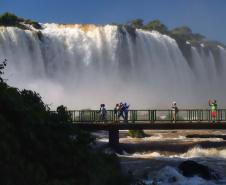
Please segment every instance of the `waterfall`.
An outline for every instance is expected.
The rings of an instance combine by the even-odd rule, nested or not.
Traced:
[[[8,62],[4,78],[8,79],[8,83],[21,89],[25,88],[37,91],[43,98],[46,103],[53,109],[62,103],[71,109],[94,108],[98,108],[100,103],[105,103],[108,108],[113,108],[115,104],[122,101],[131,104],[131,108],[169,108],[172,101],[177,101],[178,106],[182,108],[207,108],[207,102],[209,98],[217,99],[220,107],[226,106],[225,96],[226,92],[226,86],[224,82],[226,78],[226,50],[222,47],[217,47],[215,52],[202,47],[191,47],[191,59],[185,58],[176,41],[168,36],[159,33],[154,31],[134,30],[123,27],[108,25],[103,26],[89,25],[73,25],[43,24],[43,29],[39,31],[31,30],[23,30],[13,27],[0,27],[0,58],[7,58]]]

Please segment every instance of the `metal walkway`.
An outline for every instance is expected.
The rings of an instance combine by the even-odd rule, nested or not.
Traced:
[[[127,123],[169,123],[174,122],[173,117],[173,111],[171,110],[129,110]],[[93,123],[108,122],[112,123],[117,122],[123,122],[123,119],[118,119],[118,117],[116,113],[115,115],[113,110],[107,110],[107,115],[106,120],[101,120],[100,117],[100,113],[96,110],[69,110],[67,112],[73,123],[79,123],[86,122]],[[180,109],[176,116],[176,121],[182,123],[187,123],[198,122],[209,123],[213,121],[213,119],[211,115],[211,110],[205,109]],[[218,109],[217,112],[217,116],[218,117],[214,118],[216,122],[226,122],[226,109]]]

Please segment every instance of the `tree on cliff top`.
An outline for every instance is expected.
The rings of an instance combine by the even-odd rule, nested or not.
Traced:
[[[134,28],[142,29],[144,25],[143,22],[143,20],[138,18],[139,19],[136,19],[128,21],[126,25],[130,26]]]
[[[24,19],[18,17],[14,14],[7,12],[3,14],[0,16],[0,25],[11,26],[13,26],[18,23],[24,21]]]
[[[14,26],[18,27],[22,29],[26,29],[28,28],[21,23],[23,23],[31,25],[35,28],[37,29],[41,29],[41,25],[38,22],[30,20],[31,19],[27,19],[21,18],[19,17],[14,14],[7,12],[1,15],[0,16],[0,26]]]
[[[145,31],[146,30],[150,30],[149,31],[155,30],[159,32],[164,34],[168,33],[168,28],[159,20],[154,20],[152,21],[151,21],[144,26]]]
[[[206,38],[205,37],[205,36],[202,35],[197,33],[193,33],[191,29],[189,27],[185,26],[181,27],[173,28],[175,29],[171,30],[171,34],[172,36],[176,36],[181,38],[185,40],[192,41],[201,41]]]

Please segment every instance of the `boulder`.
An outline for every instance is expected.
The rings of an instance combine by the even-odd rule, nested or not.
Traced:
[[[207,166],[203,165],[191,160],[189,160],[181,163],[178,167],[180,171],[181,171],[184,176],[189,177],[198,176],[204,178],[202,179],[211,180],[215,180],[219,179],[219,175],[212,169]]]

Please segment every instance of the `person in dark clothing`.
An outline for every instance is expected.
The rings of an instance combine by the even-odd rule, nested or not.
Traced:
[[[116,104],[116,105],[114,109],[114,120],[117,121],[118,121],[119,116],[118,118],[119,112],[119,104]]]
[[[119,105],[118,115],[118,119],[120,119],[120,117],[122,117],[124,121],[124,107],[122,101]]]
[[[100,120],[102,121],[106,121],[107,119],[107,111],[105,107],[105,104],[101,104],[100,107],[99,114],[100,112]]]

